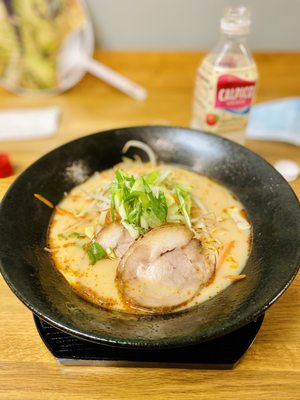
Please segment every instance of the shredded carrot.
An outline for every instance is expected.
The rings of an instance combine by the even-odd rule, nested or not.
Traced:
[[[84,222],[88,221],[87,220],[86,218],[79,218],[79,220],[65,228],[63,232],[67,232],[71,230],[76,228]]]
[[[179,204],[179,200],[177,196],[174,194],[172,194],[172,196],[174,200],[177,205]]]
[[[75,201],[79,199],[80,197],[80,195],[75,195],[77,194],[73,195],[70,195],[68,196],[70,200],[74,202]]]
[[[239,275],[226,275],[225,278],[230,280],[237,281],[241,280],[246,278],[246,275],[245,274],[241,274]]]
[[[105,219],[105,224],[108,224],[112,222],[111,213],[112,212],[107,212]]]
[[[73,242],[68,242],[70,243],[66,243],[62,246],[65,248],[72,246],[73,246],[77,243]]]
[[[77,217],[71,212],[60,207],[56,206],[55,209],[58,214],[63,215],[67,215],[72,217],[73,218],[77,219],[79,217]]]
[[[223,264],[230,253],[230,252],[234,246],[235,245],[235,241],[232,241],[227,244],[219,258],[218,262],[216,266],[216,270],[220,268],[222,264]]]
[[[46,199],[46,198],[39,194],[34,194],[35,199],[36,198],[42,202],[46,205],[51,208],[55,208],[54,207],[53,203]]]

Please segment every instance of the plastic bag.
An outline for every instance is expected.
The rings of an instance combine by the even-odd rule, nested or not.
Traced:
[[[291,98],[276,100],[255,105],[252,109],[249,120],[246,132],[247,139],[260,140],[281,141],[300,146],[300,98],[296,97],[295,98]]]

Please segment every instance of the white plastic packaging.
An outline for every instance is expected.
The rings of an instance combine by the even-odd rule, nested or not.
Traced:
[[[144,100],[147,96],[146,89],[103,64],[93,59],[92,55],[94,48],[94,37],[91,23],[84,0],[59,0],[55,1],[43,0],[36,1],[29,0],[27,1],[0,1],[0,85],[15,93],[31,95],[42,94],[56,94],[69,89],[79,82],[87,72],[104,81],[133,98],[137,100]]]
[[[247,8],[243,7],[226,9],[224,16],[221,20],[220,26],[222,34],[221,41],[204,59],[198,68],[194,93],[192,122],[191,125],[194,128],[218,134],[240,143],[244,143],[245,131],[251,106],[254,98],[256,82],[258,77],[256,65],[245,43],[250,26],[250,14]]]

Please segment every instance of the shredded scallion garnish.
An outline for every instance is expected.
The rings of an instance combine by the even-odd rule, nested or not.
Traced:
[[[91,265],[93,265],[98,261],[107,255],[106,251],[103,248],[98,242],[92,242],[94,243],[90,243],[87,247],[87,252],[90,262]]]
[[[184,223],[191,229],[190,213],[191,207],[191,188],[178,183],[172,179],[169,173],[162,172],[158,170],[153,170],[148,174],[141,176],[136,176],[130,175],[120,169],[115,171],[115,178],[109,190],[111,197],[110,209],[112,220],[116,220],[116,213],[120,217],[123,224],[127,229],[132,237],[136,238],[150,229],[164,224],[168,222],[177,223]]]

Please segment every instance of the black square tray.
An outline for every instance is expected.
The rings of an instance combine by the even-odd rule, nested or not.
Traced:
[[[232,369],[240,360],[254,341],[264,319],[264,314],[259,318],[238,330],[217,339],[195,345],[177,348],[154,350],[134,349],[108,346],[87,341],[77,338],[57,329],[35,316],[34,315],[35,324],[42,339],[49,350],[61,365],[89,365],[112,366],[157,367],[197,368],[208,369]]]

